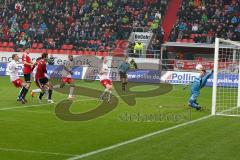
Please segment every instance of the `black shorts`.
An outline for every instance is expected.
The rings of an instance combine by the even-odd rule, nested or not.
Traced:
[[[127,78],[127,73],[121,72],[119,72],[120,76],[120,78]]]
[[[40,79],[39,79],[36,81],[39,87],[42,87],[48,83],[48,78],[44,77],[46,78]]]
[[[25,82],[31,82],[31,73],[27,74],[24,74],[24,78]]]

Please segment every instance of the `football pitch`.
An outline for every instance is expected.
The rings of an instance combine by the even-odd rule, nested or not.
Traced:
[[[9,77],[0,77],[0,160],[73,160],[77,159],[92,160],[200,160],[238,160],[240,156],[239,149],[240,151],[240,118],[234,117],[210,116],[212,88],[207,87],[202,89],[199,102],[204,109],[200,111],[191,110],[186,106],[189,94],[189,90],[183,90],[181,85],[174,85],[169,92],[156,96],[136,97],[136,104],[129,106],[123,98],[114,91],[115,99],[118,100],[115,107],[109,112],[86,121],[67,121],[59,118],[55,112],[56,104],[62,100],[66,99],[67,95],[56,91],[52,94],[55,104],[48,104],[44,101],[42,104],[38,104],[37,95],[33,98],[27,95],[28,104],[21,104],[15,100],[19,90],[15,88],[9,81]],[[81,95],[81,91],[77,91],[78,94],[71,107],[71,111],[76,114],[90,111],[96,108],[100,103],[97,98],[90,97]],[[133,88],[123,96],[131,98],[134,91],[143,92],[156,88],[156,85],[141,85]],[[97,82],[77,81],[77,85],[91,88],[100,91],[104,88]],[[31,89],[36,88],[33,83]]]

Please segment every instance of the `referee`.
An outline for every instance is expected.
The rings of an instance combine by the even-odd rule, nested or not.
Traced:
[[[128,82],[127,77],[127,73],[130,68],[130,65],[127,60],[129,59],[126,57],[125,57],[124,61],[121,63],[120,64],[118,67],[119,75],[120,75],[120,79],[122,83],[122,91],[125,91],[126,89],[127,84]]]

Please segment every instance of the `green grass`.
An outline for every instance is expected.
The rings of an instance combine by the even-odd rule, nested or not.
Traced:
[[[0,106],[0,160],[63,160],[72,157],[71,155],[79,155],[109,146],[153,132],[187,122],[191,119],[196,119],[210,114],[211,100],[211,88],[204,88],[199,99],[200,104],[207,108],[203,111],[199,112],[191,110],[191,117],[189,117],[190,111],[186,105],[189,95],[188,91],[184,91],[181,86],[173,86],[173,90],[168,93],[154,97],[142,98],[137,98],[135,106],[128,106],[122,99],[118,97],[118,103],[116,108],[110,112],[98,118],[87,121],[64,121],[56,117],[55,112],[55,105],[47,104],[36,106],[38,105],[37,98],[26,97],[29,102],[23,105],[17,102],[15,98],[18,93],[18,89],[15,89],[9,81],[9,77],[0,77],[0,94],[1,101]],[[240,127],[239,118],[231,117],[222,117],[216,116],[190,125],[169,131],[111,150],[107,151],[85,158],[87,160],[137,160],[157,160],[161,159],[166,160],[196,160],[209,159],[214,160],[239,159],[240,155],[239,151]],[[76,114],[89,111],[95,108],[99,103],[96,97],[89,101],[89,97],[78,95],[77,101],[72,104],[71,111]],[[80,81],[76,83],[80,86],[87,87],[101,91],[104,88],[97,82],[89,82]],[[137,91],[142,92],[146,90],[155,89],[154,85],[149,86],[140,86],[131,88],[132,94]],[[55,91],[53,98],[57,103],[68,96]],[[143,117],[144,116],[158,114],[165,115],[159,120]],[[31,107],[23,108],[20,107],[31,105],[36,105]],[[6,110],[1,110],[4,108],[13,108]],[[140,114],[142,119],[136,118]],[[55,155],[50,153],[61,153]],[[33,84],[31,88],[36,88]],[[114,96],[118,96],[115,91]]]

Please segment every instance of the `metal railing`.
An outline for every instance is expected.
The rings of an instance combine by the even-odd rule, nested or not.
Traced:
[[[208,60],[201,60],[203,61],[195,60],[190,60],[172,59],[162,59],[162,69],[168,71],[174,70],[181,71],[195,71],[195,68],[197,64],[201,64],[207,70],[212,70],[214,65],[214,61],[210,59]],[[220,68],[228,66],[230,67],[234,65],[232,62],[219,62],[219,68]]]
[[[149,58],[160,59],[161,57],[161,52],[160,50],[156,50],[146,49],[139,51],[141,50],[139,50],[134,53],[134,50],[132,50],[128,49],[127,52],[127,56],[129,57],[144,58]]]

